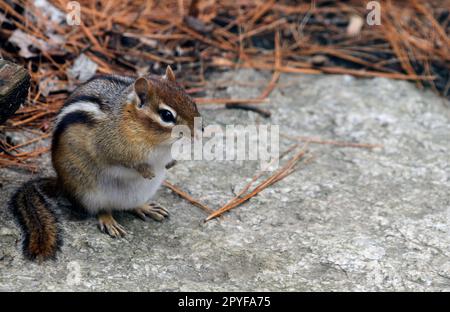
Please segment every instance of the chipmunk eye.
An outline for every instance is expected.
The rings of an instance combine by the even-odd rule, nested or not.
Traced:
[[[164,109],[160,109],[162,110],[159,110],[159,114],[162,120],[163,121],[167,123],[175,123],[175,118],[173,114],[168,110]]]

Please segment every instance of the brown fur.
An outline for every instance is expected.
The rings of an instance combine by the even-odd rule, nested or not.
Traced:
[[[192,98],[187,95],[178,84],[164,80],[158,79],[151,79],[150,83],[154,84],[158,100],[163,102],[173,108],[177,112],[180,119],[180,123],[188,125],[192,132],[194,129],[194,117],[200,117],[197,107],[193,101]]]
[[[57,245],[56,240],[57,230],[55,217],[46,209],[46,202],[41,200],[38,196],[34,195],[29,198],[39,217],[39,224],[36,224],[27,219],[27,225],[30,230],[30,237],[28,251],[31,255],[36,256],[38,260],[44,260],[55,256]]]
[[[52,149],[52,159],[53,165],[58,175],[58,180],[66,194],[70,193],[74,198],[78,199],[83,193],[85,189],[92,189],[95,185],[95,170],[101,166],[102,158],[96,156],[97,153],[95,149],[94,143],[95,130],[89,128],[84,125],[78,124],[68,128],[60,138],[60,143],[57,148]]]
[[[43,193],[56,188],[55,179],[40,179],[30,181],[24,184],[14,195],[10,203],[10,207],[24,233],[23,252],[28,259],[33,260],[43,261],[48,259],[55,258],[57,251],[62,243],[59,234],[57,226],[57,220],[48,197]]]

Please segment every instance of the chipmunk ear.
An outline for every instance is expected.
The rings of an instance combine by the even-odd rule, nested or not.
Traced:
[[[140,101],[140,106],[142,106],[147,100],[149,89],[149,85],[148,80],[143,77],[138,77],[134,83],[134,91],[138,97]]]
[[[172,70],[169,64],[166,69],[165,76],[164,74],[163,78],[170,81],[175,82],[176,78],[175,79],[175,75]]]
[[[142,107],[149,99],[152,87],[146,78],[142,77],[138,77],[133,84],[133,89],[131,93],[129,94],[128,98],[129,102],[130,102],[140,107]]]

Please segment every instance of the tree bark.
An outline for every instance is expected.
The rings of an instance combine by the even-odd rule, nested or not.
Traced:
[[[18,65],[8,61],[0,59],[0,124],[3,124],[10,116],[14,114],[21,104],[23,104],[28,94],[28,89],[30,85],[30,75],[26,69]]]

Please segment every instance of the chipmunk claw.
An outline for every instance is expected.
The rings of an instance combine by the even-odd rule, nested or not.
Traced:
[[[99,229],[103,232],[114,238],[119,238],[123,237],[127,234],[126,231],[123,226],[120,225],[113,217],[111,213],[105,213],[97,215]]]
[[[153,203],[151,203],[135,209],[134,208],[133,213],[143,220],[147,220],[147,216],[157,221],[161,221],[168,217],[169,217],[169,213],[167,209],[157,204]]]

